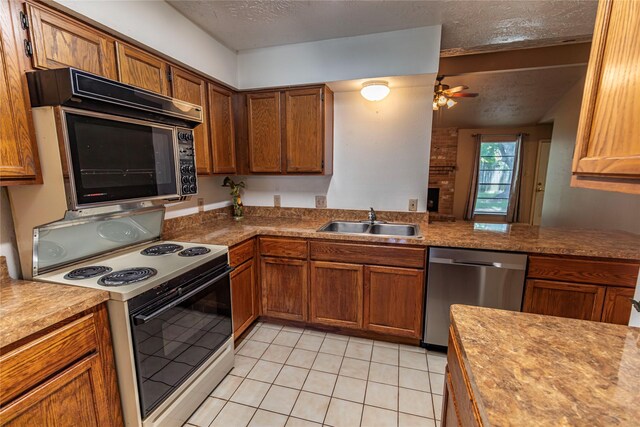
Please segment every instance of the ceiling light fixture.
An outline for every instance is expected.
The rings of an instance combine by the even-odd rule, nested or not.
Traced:
[[[360,92],[362,96],[366,99],[370,101],[379,101],[385,98],[389,94],[390,90],[388,86],[388,82],[384,81],[369,81],[362,84],[362,88]]]

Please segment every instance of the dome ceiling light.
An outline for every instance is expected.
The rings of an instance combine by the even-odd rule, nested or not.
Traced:
[[[387,81],[368,81],[362,84],[362,88],[360,92],[362,96],[366,99],[370,101],[379,101],[383,99],[390,93],[390,89]]]

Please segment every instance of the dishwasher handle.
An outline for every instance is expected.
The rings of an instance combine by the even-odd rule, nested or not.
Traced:
[[[468,260],[463,260],[447,258],[431,257],[429,259],[429,263],[444,264],[457,265],[481,268],[496,268],[501,269],[522,270],[526,269],[524,265],[514,264],[510,264],[498,262],[491,262]]]

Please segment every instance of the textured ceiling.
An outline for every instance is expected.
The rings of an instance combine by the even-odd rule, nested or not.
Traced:
[[[444,83],[452,86],[465,85],[470,88],[465,92],[476,92],[480,94],[477,98],[461,98],[453,109],[442,109],[434,113],[433,127],[456,127],[460,128],[501,127],[538,123],[546,112],[557,103],[568,90],[585,74],[586,65],[508,72],[466,74],[444,78]]]
[[[217,39],[232,49],[239,50],[367,34],[433,25],[442,24],[442,49],[472,48],[481,46],[546,39],[559,39],[592,34],[597,4],[596,0],[474,0],[382,1],[378,0],[340,1],[323,0],[307,1],[277,0],[248,1],[244,0],[227,1],[209,0],[167,0],[174,7]]]

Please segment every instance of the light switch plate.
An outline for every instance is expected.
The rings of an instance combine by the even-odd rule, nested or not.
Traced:
[[[281,196],[279,195],[274,195],[274,207],[281,207]]]
[[[417,211],[418,199],[409,199],[409,206],[408,210],[412,212],[416,212]]]
[[[204,198],[198,198],[197,200],[198,212],[200,213],[204,212]]]
[[[316,195],[315,198],[315,207],[318,208],[327,208],[327,203],[326,196],[322,195]]]

